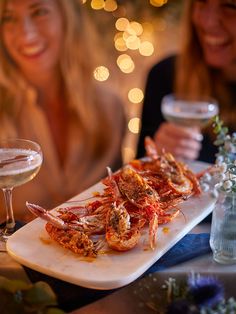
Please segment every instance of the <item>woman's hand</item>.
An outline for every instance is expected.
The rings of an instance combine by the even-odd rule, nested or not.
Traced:
[[[189,128],[191,127],[185,127],[168,122],[165,122],[160,125],[154,136],[154,140],[157,146],[158,152],[161,152],[164,148],[165,152],[169,152],[173,154],[176,158],[182,158],[192,160],[194,160],[198,158],[201,147],[202,147],[201,142],[203,137],[199,129],[195,127]]]

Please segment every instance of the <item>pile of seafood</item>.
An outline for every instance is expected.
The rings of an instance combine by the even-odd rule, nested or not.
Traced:
[[[145,144],[147,157],[139,160],[133,160],[118,171],[114,173],[108,167],[108,176],[101,181],[105,186],[104,191],[93,196],[93,199],[84,205],[73,205],[63,208],[58,208],[55,215],[39,206],[27,202],[27,206],[31,212],[47,221],[45,228],[51,238],[61,245],[77,254],[95,258],[105,243],[110,249],[118,251],[126,251],[135,247],[139,241],[141,236],[141,230],[148,225],[148,242],[151,249],[155,248],[158,226],[167,223],[177,216],[180,210],[178,205],[193,195],[199,195],[201,192],[199,182],[195,174],[183,163],[176,161],[172,154],[163,152],[162,154],[157,154],[155,143],[149,138],[145,138]],[[95,240],[94,235],[100,235],[100,240]]]

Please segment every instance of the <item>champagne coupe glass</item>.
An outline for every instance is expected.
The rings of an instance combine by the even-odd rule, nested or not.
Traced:
[[[164,97],[161,104],[161,109],[162,113],[166,120],[182,126],[189,127],[197,127],[201,129],[206,126],[213,117],[218,114],[219,110],[218,104],[217,104],[216,100],[212,99],[207,99],[203,98],[194,100],[196,99],[181,97],[171,94]]]
[[[31,180],[35,177],[39,170],[41,166],[43,158],[41,149],[39,145],[35,142],[23,139],[8,139],[0,141],[0,187],[4,194],[5,203],[6,207],[6,224],[4,228],[0,234],[0,242],[6,242],[9,236],[14,233],[15,229],[15,222],[12,204],[12,191],[14,187],[19,186]]]

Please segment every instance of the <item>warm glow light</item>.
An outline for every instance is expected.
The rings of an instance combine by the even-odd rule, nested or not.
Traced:
[[[140,118],[135,117],[135,118],[130,119],[129,123],[128,124],[128,129],[129,129],[131,133],[138,134],[140,129]]]
[[[134,69],[135,68],[134,63],[132,59],[129,55],[125,54],[120,55],[117,59],[117,64],[122,72],[127,73],[131,73]]]
[[[117,32],[114,37],[114,43],[117,39],[122,38],[123,38],[123,32]]]
[[[151,56],[153,54],[154,50],[153,44],[152,43],[148,41],[145,41],[141,43],[139,49],[140,54],[144,56]]]
[[[128,19],[124,18],[119,18],[116,22],[116,28],[121,31],[114,36],[115,46],[115,48],[119,51],[126,51],[127,49],[134,50],[135,50],[139,49],[141,41],[139,36],[143,33],[143,28],[141,24],[135,21],[129,22]],[[121,35],[123,38],[123,40],[121,40]]]
[[[123,37],[126,42],[127,40],[130,36],[130,33],[125,31],[123,33]]]
[[[92,0],[91,2],[91,6],[94,10],[98,10],[103,9],[105,5],[105,1],[103,0]]]
[[[134,50],[139,49],[140,45],[140,39],[136,36],[129,36],[126,41],[126,45],[129,49]]]
[[[115,41],[115,46],[116,50],[121,51],[126,51],[128,49],[126,45],[126,43],[123,38],[124,37],[119,37],[121,38],[117,38]]]
[[[132,28],[130,24],[129,24],[126,29],[125,32],[129,35],[136,35],[136,32],[134,28]]]
[[[135,88],[131,89],[128,93],[128,98],[130,102],[134,103],[138,103],[142,102],[144,95],[142,90],[138,88]]]
[[[150,0],[150,4],[156,7],[160,7],[167,3],[168,0]]]
[[[125,54],[121,54],[117,59],[117,64],[119,65],[121,62],[126,61],[127,62],[131,60],[131,57],[129,55]]]
[[[131,60],[129,67],[121,67],[120,70],[124,73],[128,74],[133,72],[135,68],[134,62]]]
[[[116,21],[115,25],[117,30],[121,31],[125,31],[129,24],[129,23],[128,19],[124,18],[120,18]]]
[[[114,0],[106,0],[105,3],[104,10],[108,12],[112,12],[116,10],[118,6],[116,1]]]
[[[140,36],[142,34],[143,30],[143,28],[141,24],[135,21],[131,21],[133,22],[130,22],[130,28],[133,29],[133,30],[137,36]]]
[[[109,70],[104,66],[101,66],[97,67],[94,71],[94,78],[99,81],[106,81],[108,79],[109,75]]]

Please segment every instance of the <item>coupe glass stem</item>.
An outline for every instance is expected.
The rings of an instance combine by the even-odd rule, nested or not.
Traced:
[[[6,208],[6,225],[3,234],[3,238],[6,238],[7,241],[7,239],[14,231],[15,226],[15,222],[12,205],[12,192],[13,188],[5,188],[1,189],[3,190],[5,202]]]

